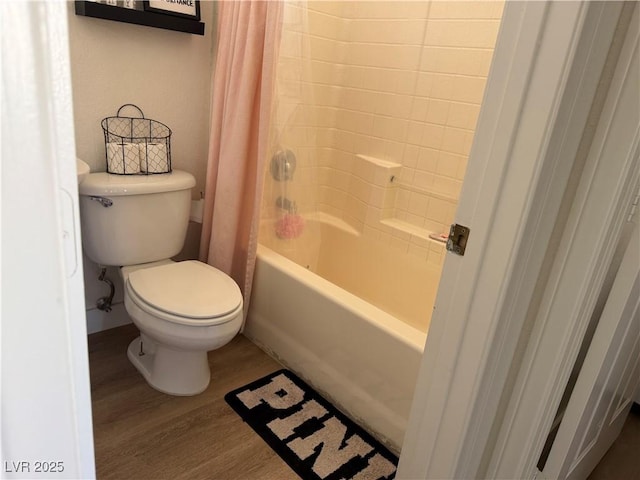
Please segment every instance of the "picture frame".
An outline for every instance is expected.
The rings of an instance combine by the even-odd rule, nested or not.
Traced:
[[[143,3],[145,11],[170,15],[200,21],[200,0],[144,0]]]

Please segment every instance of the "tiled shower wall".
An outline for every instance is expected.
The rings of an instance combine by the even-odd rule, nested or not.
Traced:
[[[430,2],[308,2],[308,28],[299,12],[289,13],[291,21],[300,25],[285,30],[280,62],[289,65],[279,96],[282,106],[297,104],[286,122],[281,116],[278,123],[286,125],[279,138],[280,144],[294,150],[299,159],[299,178],[288,186],[288,196],[294,195],[302,206],[316,204],[320,210],[344,219],[359,231],[426,258],[438,261],[442,251],[425,239],[429,232],[444,232],[452,221],[460,191],[501,18],[503,2],[458,1]],[[400,175],[383,186],[370,180],[370,165],[364,165],[358,154],[401,164]]]

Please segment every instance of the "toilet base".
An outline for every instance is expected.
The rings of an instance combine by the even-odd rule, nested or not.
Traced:
[[[140,336],[131,342],[127,350],[127,357],[143,376],[149,385],[163,393],[179,396],[190,396],[200,394],[208,387],[210,380],[210,371],[206,351],[185,351],[175,350],[156,343],[145,336],[144,342]]]

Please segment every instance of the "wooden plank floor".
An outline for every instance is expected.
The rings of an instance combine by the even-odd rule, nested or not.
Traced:
[[[176,397],[163,394],[151,388],[127,359],[126,349],[130,341],[138,335],[137,329],[131,324],[89,336],[90,366],[97,479],[137,479],[279,480],[298,479],[296,475],[267,445],[224,401],[223,394],[279,369],[280,365],[240,334],[229,345],[208,354],[213,378],[206,392],[193,397]],[[621,435],[591,475],[589,480],[611,480],[640,478],[640,414],[637,410],[629,416]]]
[[[279,480],[299,478],[226,403],[223,395],[282,367],[240,334],[229,345],[208,354],[213,378],[205,393],[191,397],[176,397],[163,394],[151,388],[127,359],[126,349],[130,341],[139,334],[133,324],[89,335],[90,367],[97,479],[277,479]]]

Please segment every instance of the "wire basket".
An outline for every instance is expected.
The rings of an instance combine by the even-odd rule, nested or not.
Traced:
[[[106,169],[108,173],[123,175],[143,175],[167,173],[171,172],[171,150],[170,146],[171,130],[168,126],[158,121],[145,118],[144,114],[140,108],[133,104],[124,104],[118,110],[116,116],[104,118],[101,123],[105,139],[105,147]],[[140,117],[126,117],[120,115],[122,110],[128,107],[137,109]]]

